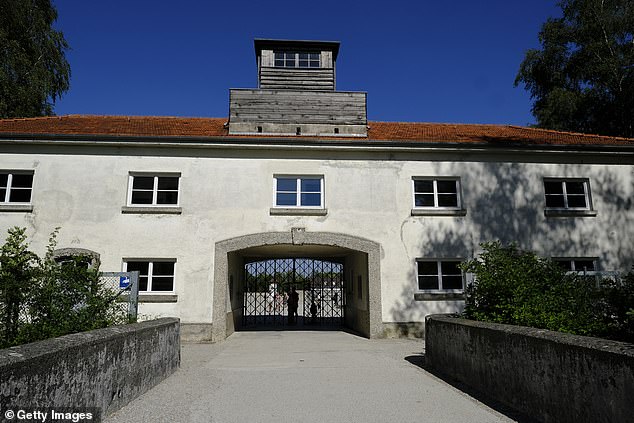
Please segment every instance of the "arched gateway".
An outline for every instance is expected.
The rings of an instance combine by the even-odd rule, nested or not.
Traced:
[[[370,338],[379,337],[382,333],[380,267],[380,244],[369,240],[345,234],[321,232],[308,232],[301,228],[294,228],[289,232],[269,232],[242,236],[217,242],[215,248],[212,337],[213,341],[223,340],[242,324],[243,318],[245,287],[245,265],[255,261],[283,259],[292,260],[299,258],[335,261],[343,264],[342,273],[346,287],[342,299],[345,309],[343,325]]]

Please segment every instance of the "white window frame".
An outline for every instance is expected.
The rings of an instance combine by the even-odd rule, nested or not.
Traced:
[[[325,195],[324,190],[325,184],[324,179],[324,175],[295,175],[275,174],[273,180],[273,209],[307,209],[320,210],[325,209]],[[301,205],[301,183],[302,179],[320,179],[320,206],[305,206]],[[277,205],[277,195],[278,194],[277,185],[278,179],[295,179],[296,183],[296,201],[295,205]],[[279,191],[283,193],[285,191]]]
[[[438,177],[416,176],[412,178],[411,186],[412,188],[412,206],[413,210],[463,210],[462,199],[462,187],[460,177]],[[439,206],[438,197],[439,193],[437,183],[440,181],[454,181],[456,185],[457,206]],[[416,206],[416,195],[417,194],[415,186],[416,181],[432,181],[433,183],[434,206]]]
[[[593,210],[589,178],[574,178],[552,177],[543,177],[544,203],[545,210],[560,211],[572,211],[570,212],[579,211],[589,211]],[[584,196],[586,204],[586,207],[572,207],[568,206],[567,182],[583,183],[584,191]],[[546,182],[558,182],[562,184],[562,193],[564,201],[564,207],[551,207],[547,206],[546,198],[550,195],[546,193]]]
[[[461,271],[462,285],[462,289],[444,289],[443,286],[442,262],[462,262],[465,260],[461,258],[436,258],[438,259],[430,258],[418,258],[415,263],[416,269],[415,268],[416,280],[416,291],[422,293],[463,293],[464,291],[466,282],[465,273]],[[419,286],[419,275],[418,264],[421,262],[432,263],[436,263],[437,268],[438,288],[432,289],[421,289]],[[454,275],[446,275],[449,276],[456,276]]]
[[[148,262],[148,276],[147,289],[143,290],[139,289],[139,295],[171,295],[175,294],[176,278],[176,264],[177,260],[174,258],[156,258],[152,259],[144,258],[123,258],[122,272],[127,272],[128,262]],[[153,291],[152,289],[153,267],[155,262],[168,262],[174,265],[172,277],[172,291]]]
[[[181,195],[181,174],[176,172],[129,172],[128,182],[127,205],[128,207],[167,208],[176,208],[180,207]],[[152,203],[150,204],[132,203],[133,184],[135,177],[153,177],[154,179],[152,193]],[[162,177],[178,178],[177,201],[175,204],[157,204],[158,191],[158,180]]]
[[[33,197],[34,171],[32,170],[0,170],[0,174],[7,174],[7,184],[5,188],[5,194],[4,198],[0,198],[0,205],[31,205]],[[17,188],[13,187],[13,179],[14,175],[32,175],[31,187],[29,188],[30,192],[30,200],[27,202],[13,202],[9,201],[12,190],[27,190],[21,187]]]
[[[297,51],[281,50],[277,50],[273,52],[273,61],[274,67],[278,68],[295,69],[317,69],[321,68],[322,64],[321,52],[315,51]],[[309,66],[300,66],[300,54],[309,54],[307,61]],[[280,66],[276,65],[276,54],[284,54],[284,66]],[[310,59],[310,54],[316,54],[318,57],[318,66],[310,66],[310,63],[315,61]],[[293,66],[286,66],[286,64],[289,60],[289,56],[293,55],[293,61],[292,59]]]

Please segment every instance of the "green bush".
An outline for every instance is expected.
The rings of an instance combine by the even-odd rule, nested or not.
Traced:
[[[35,289],[39,267],[39,258],[29,250],[26,241],[25,228],[13,228],[8,231],[8,235],[4,245],[0,249],[0,347],[12,345],[17,337],[21,327],[21,323],[24,319],[25,306]]]
[[[605,297],[601,304],[603,305],[602,313],[607,329],[607,336],[618,339],[634,343],[634,268],[619,281],[609,280],[604,280],[601,285]]]
[[[56,244],[57,230],[51,235],[45,257],[41,259],[34,253],[28,250],[24,228],[11,228],[5,244],[0,249],[0,332],[0,347],[6,347],[72,333],[90,330],[127,322],[126,309],[116,299],[118,292],[106,287],[101,281],[98,266],[87,266],[92,258],[79,256],[60,264],[55,261],[53,254]]]
[[[582,335],[606,337],[630,342],[634,341],[634,276],[631,272],[620,282],[606,280],[598,287],[594,279],[566,273],[559,265],[551,260],[539,257],[533,252],[520,250],[514,245],[503,246],[499,241],[481,244],[484,251],[479,257],[462,264],[462,270],[475,274],[475,282],[466,288],[465,317],[476,320],[534,327]]]

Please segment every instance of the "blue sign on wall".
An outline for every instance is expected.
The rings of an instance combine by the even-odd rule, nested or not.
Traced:
[[[128,288],[130,284],[130,278],[126,276],[120,276],[119,285],[120,288],[123,289]]]

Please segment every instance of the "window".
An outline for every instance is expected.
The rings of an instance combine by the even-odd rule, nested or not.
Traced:
[[[544,184],[546,209],[573,210],[591,210],[590,196],[590,192],[588,180],[584,179],[545,179]]]
[[[100,257],[99,253],[87,249],[79,248],[63,248],[61,249],[57,249],[53,251],[53,258],[55,262],[61,265],[69,265],[80,266],[88,269],[91,268],[98,268]]]
[[[299,177],[283,176],[275,176],[275,207],[323,208],[323,176],[303,176]]]
[[[296,67],[296,53],[290,52],[275,52],[275,67],[292,67],[290,68]]]
[[[33,178],[33,171],[0,171],[0,204],[20,203],[27,204],[31,202]]]
[[[299,52],[279,51],[275,51],[274,67],[295,68],[320,68],[320,53],[310,52]]]
[[[156,260],[154,261],[130,260],[124,262],[124,271],[139,271],[139,292],[165,292],[170,293],[174,291],[174,270],[175,260]]]
[[[417,177],[413,179],[414,203],[414,208],[420,208],[424,209],[428,208],[441,209],[461,209],[460,187],[458,178],[422,178]]]
[[[129,182],[129,197],[128,204],[136,206],[174,206],[178,205],[179,197],[179,188],[180,174],[174,174],[152,175],[144,174],[131,174]]]
[[[594,272],[596,269],[595,263],[595,259],[591,258],[552,258],[558,264],[565,270],[569,272]]]
[[[422,291],[445,291],[454,292],[463,290],[463,277],[462,272],[458,266],[461,262],[460,260],[417,260],[418,289]]]

